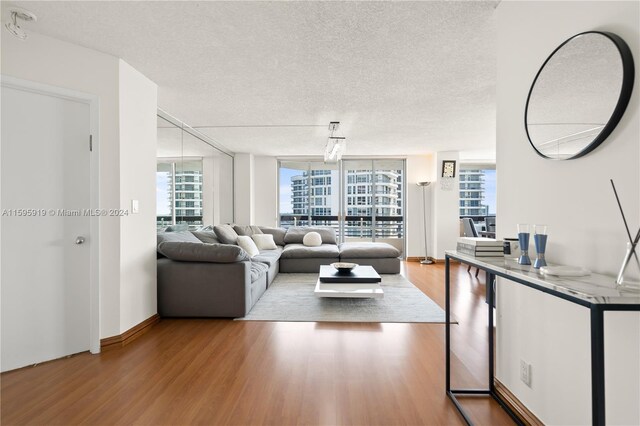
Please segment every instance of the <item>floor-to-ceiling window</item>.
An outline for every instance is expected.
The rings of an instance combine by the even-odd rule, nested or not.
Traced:
[[[404,159],[355,159],[334,163],[325,163],[319,160],[283,160],[279,162],[279,222],[282,227],[311,225],[320,226],[330,226],[335,228],[341,241],[386,241],[402,250],[404,246]]]
[[[317,161],[281,161],[279,169],[280,192],[279,207],[279,217],[280,225],[286,227],[297,225],[298,226],[332,226],[339,232],[339,224],[338,217],[340,209],[340,182],[338,164],[330,164]]]

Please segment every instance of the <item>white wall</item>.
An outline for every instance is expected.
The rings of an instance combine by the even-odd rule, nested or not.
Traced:
[[[98,95],[100,99],[100,132],[99,136],[100,158],[100,208],[116,208],[120,207],[119,192],[118,74],[119,60],[112,56],[31,32],[27,41],[21,41],[14,37],[4,35],[1,39],[2,74],[33,81]],[[119,334],[120,303],[119,292],[119,250],[120,220],[116,217],[105,217],[100,219],[100,307],[101,311],[100,336],[104,337]]]
[[[234,178],[235,162],[234,158],[221,154],[216,160],[216,173],[218,179],[214,186],[218,189],[218,196],[214,195],[214,199],[217,204],[215,211],[219,212],[219,216],[214,216],[214,224],[229,223],[235,222],[234,217]]]
[[[277,191],[278,177],[277,160],[275,157],[263,156],[256,156],[254,159],[254,202],[255,206],[254,211],[254,219],[256,225],[277,227],[278,215],[278,206]]]
[[[122,151],[135,153],[137,149],[147,152],[151,146],[148,138],[152,130],[140,130],[135,123],[128,122],[120,129],[119,99],[120,95],[119,78],[124,76],[127,87],[141,83],[144,98],[127,98],[122,106],[126,111],[131,111],[131,103],[141,102],[141,114],[146,117],[153,93],[147,82],[135,76],[131,69],[121,74],[120,70],[128,68],[118,58],[86,48],[30,32],[27,41],[21,41],[14,37],[4,35],[1,39],[1,74],[97,95],[100,103],[99,119],[100,189],[100,209],[130,208],[121,198],[121,189],[131,185],[132,191],[128,196],[140,199],[141,214],[130,222],[117,217],[101,217],[100,225],[100,338],[121,334],[125,326],[121,321],[143,316],[148,313],[152,300],[146,300],[139,307],[134,300],[121,307],[121,276],[126,272],[121,270],[121,250],[143,258],[140,268],[126,269],[144,278],[140,288],[133,286],[134,292],[150,292],[151,273],[148,262],[148,252],[155,249],[155,239],[149,242],[146,225],[155,223],[155,184],[151,189],[151,194],[144,193],[143,187],[147,184],[149,177],[143,175],[149,166],[147,158],[141,160],[141,172],[131,173],[138,163],[121,165],[121,138],[127,139]],[[121,226],[127,227],[138,220],[143,221],[143,216],[152,217],[143,227],[141,245],[152,244],[148,247],[138,245],[130,251],[121,242]],[[130,143],[135,137],[128,138],[129,130],[146,134],[144,145],[133,148]],[[155,162],[155,140],[151,159]],[[155,133],[155,117],[152,127]],[[155,164],[152,175],[155,180]],[[126,284],[127,291],[131,288]]]
[[[549,227],[548,261],[585,267],[597,272],[614,275],[621,263],[627,237],[610,188],[609,178],[614,178],[633,230],[640,226],[640,123],[638,107],[640,9],[637,2],[503,2],[497,8],[498,38],[497,97],[497,168],[499,179],[497,198],[498,237],[514,236],[517,223],[546,223]],[[524,108],[530,85],[543,61],[558,45],[571,36],[587,30],[611,31],[623,37],[630,46],[636,62],[635,88],[629,106],[617,128],[601,146],[583,158],[569,161],[550,161],[539,157],[529,145],[523,125]],[[591,423],[589,329],[587,309],[523,287],[501,281],[498,288],[497,376],[520,400],[544,422],[550,424],[584,424]],[[640,314],[607,313],[605,317],[607,412],[607,422],[611,424],[640,424]],[[532,388],[519,381],[518,365],[521,358],[532,364]]]
[[[234,158],[234,217],[235,223],[243,225],[255,224],[254,206],[255,208],[254,197],[254,177],[255,173],[254,158],[254,154],[242,153],[237,153]]]
[[[139,213],[121,217],[120,228],[120,334],[157,313],[156,285],[156,198],[157,108],[157,85],[151,81],[124,61],[119,60],[119,122],[120,144],[120,207],[131,211],[131,200],[139,200]]]
[[[438,259],[444,259],[445,255],[445,250],[454,250],[460,233],[459,204],[459,153],[454,151],[447,152],[438,152],[433,157],[434,164],[432,166],[436,171],[435,179],[432,190],[432,200],[431,204],[432,218],[431,222],[433,239],[433,248],[430,255]],[[442,178],[442,166],[444,160],[450,160],[456,162],[455,178]]]

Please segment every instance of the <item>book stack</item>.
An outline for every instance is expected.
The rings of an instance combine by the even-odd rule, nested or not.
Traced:
[[[457,251],[460,253],[476,257],[491,258],[501,258],[504,256],[503,245],[503,241],[489,238],[459,237],[457,244]]]

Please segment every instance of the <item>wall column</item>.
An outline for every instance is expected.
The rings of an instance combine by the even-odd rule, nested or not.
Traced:
[[[432,168],[436,170],[435,180],[430,187],[431,197],[431,231],[433,246],[430,252],[430,256],[439,259],[444,259],[445,254],[445,250],[455,250],[459,233],[459,179],[458,175],[459,171],[459,153],[456,151],[447,151],[445,152],[437,152],[433,157],[435,163]],[[455,178],[442,178],[442,168],[444,160],[452,160],[456,162]]]
[[[254,194],[254,155],[247,153],[239,153],[235,155],[234,164],[234,197],[235,215],[234,222],[243,225],[254,224],[255,217]]]

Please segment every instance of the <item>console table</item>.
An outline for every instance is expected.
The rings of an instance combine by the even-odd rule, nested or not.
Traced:
[[[592,408],[592,424],[597,425],[606,424],[605,411],[604,333],[604,311],[640,311],[640,293],[616,287],[615,277],[595,274],[583,277],[554,277],[542,275],[537,270],[530,266],[519,265],[514,259],[484,259],[466,255],[453,251],[445,251],[445,286],[446,392],[468,425],[474,424],[458,400],[456,396],[488,396],[496,400],[518,425],[523,423],[495,391],[493,313],[495,303],[493,283],[496,276],[500,277],[582,306],[590,309]],[[485,271],[487,276],[488,336],[489,361],[488,365],[489,389],[451,389],[451,367],[450,352],[451,348],[450,329],[450,261],[453,259]]]

